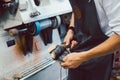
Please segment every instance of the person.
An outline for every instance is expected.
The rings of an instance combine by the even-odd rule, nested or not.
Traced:
[[[65,68],[67,68],[69,69],[68,74],[68,80],[110,80],[110,76],[112,68],[113,56],[113,54],[114,52],[119,50],[120,48],[120,0],[70,0],[71,5],[73,9],[73,10],[68,31],[65,36],[64,41],[66,45],[71,45],[71,53],[66,56],[63,58],[63,62],[60,62],[60,65]]]

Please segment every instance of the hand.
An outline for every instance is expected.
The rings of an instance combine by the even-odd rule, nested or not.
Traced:
[[[74,34],[75,33],[71,30],[68,30],[67,34],[64,39],[65,45],[68,45],[66,46],[70,45],[70,48],[72,48],[78,44],[79,43],[75,40],[73,40]]]
[[[83,54],[86,52],[80,52],[82,53],[73,52],[75,53],[71,53],[66,56],[63,58],[63,62],[60,63],[61,66],[65,68],[76,68],[83,62],[87,60],[85,59]]]
[[[75,40],[72,40],[71,43],[70,48],[71,46],[71,49],[77,45],[79,43]]]
[[[70,45],[71,41],[72,41],[74,36],[74,32],[72,30],[68,30],[68,31],[64,39],[64,41],[67,46]],[[73,43],[74,43],[74,42],[73,41]]]

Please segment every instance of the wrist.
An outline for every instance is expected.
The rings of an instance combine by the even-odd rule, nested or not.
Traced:
[[[84,62],[90,60],[89,55],[88,57],[89,51],[82,51],[84,52],[79,52],[79,58],[81,59],[82,57],[82,62]]]
[[[68,29],[68,31],[70,31],[75,34],[75,30],[73,26],[70,26]]]

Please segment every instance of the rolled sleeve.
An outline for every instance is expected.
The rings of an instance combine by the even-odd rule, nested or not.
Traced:
[[[105,12],[108,19],[108,24],[112,32],[116,33],[120,35],[120,0],[103,0],[103,7]]]

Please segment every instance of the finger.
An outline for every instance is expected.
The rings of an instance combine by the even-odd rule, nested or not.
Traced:
[[[70,41],[68,40],[66,40],[64,41],[66,46],[70,44]]]
[[[66,63],[64,62],[63,62],[59,64],[63,67],[67,67]]]
[[[63,62],[66,62],[67,61],[67,57],[66,55],[63,59]]]
[[[70,43],[70,38],[69,40],[66,36],[64,40],[65,44],[65,45],[69,45]]]
[[[77,45],[78,42],[74,40],[72,41],[71,42],[71,48],[72,48],[76,45]]]
[[[66,63],[62,63],[60,64],[64,69],[68,69],[70,66],[69,67]]]
[[[63,67],[64,69],[68,69],[68,67]]]
[[[74,42],[72,40],[71,44],[71,48],[75,47],[74,46]]]

